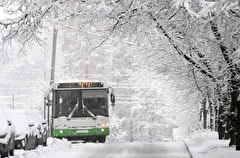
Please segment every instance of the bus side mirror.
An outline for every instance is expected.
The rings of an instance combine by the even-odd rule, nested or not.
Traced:
[[[115,96],[112,92],[110,95],[111,102],[112,104],[110,105],[115,106]]]

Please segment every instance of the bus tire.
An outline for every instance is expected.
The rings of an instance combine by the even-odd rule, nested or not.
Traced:
[[[97,141],[96,137],[95,139],[94,137],[91,141],[92,143],[96,143]]]
[[[105,143],[106,137],[107,136],[100,136],[98,140],[99,143]]]

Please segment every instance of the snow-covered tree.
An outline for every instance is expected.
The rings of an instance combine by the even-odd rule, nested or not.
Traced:
[[[90,36],[95,36],[99,40],[93,41],[83,42],[76,46],[67,49],[76,57],[84,56],[83,60],[78,60],[68,71],[76,69],[84,64],[84,68],[80,70],[88,75],[90,71],[89,62],[95,62],[88,60],[101,54],[105,55],[103,61],[110,57],[106,63],[95,66],[92,70],[96,71],[104,66],[113,66],[107,72],[113,71],[110,75],[116,74],[117,84],[125,80],[118,77],[123,74],[131,77],[129,84],[135,82],[138,86],[149,82],[154,84],[152,88],[147,89],[132,90],[136,93],[130,97],[136,98],[144,96],[148,98],[159,95],[158,88],[159,78],[163,75],[183,92],[187,94],[192,91],[195,97],[201,95],[202,100],[208,99],[216,109],[215,114],[219,114],[219,119],[225,111],[230,111],[229,115],[232,121],[230,125],[239,131],[239,121],[234,121],[234,115],[237,107],[239,91],[238,86],[239,80],[239,3],[237,0],[229,1],[225,0],[219,1],[175,0],[171,1],[165,0],[149,0],[145,1],[139,0],[108,0],[86,1],[65,0],[43,1],[7,1],[3,0],[1,3],[8,17],[0,20],[3,38],[3,44],[6,45],[11,39],[16,38],[24,47],[28,43],[33,41],[42,42],[39,37],[41,31],[47,28],[50,24],[56,28],[61,29],[67,25],[70,27],[74,26],[78,35],[86,33],[85,39]],[[130,43],[134,43],[134,48],[140,48],[127,54],[130,71],[128,72],[121,68],[120,61],[121,46],[116,42],[108,42],[116,39]],[[101,53],[102,48],[109,49],[108,45],[114,43],[117,47]],[[136,107],[134,106],[130,107],[135,111],[147,104],[143,103]],[[194,102],[187,102],[197,109],[194,98]],[[198,110],[194,110],[196,117],[200,115]],[[141,75],[149,77],[142,81]],[[76,50],[80,50],[84,53],[79,55]],[[71,36],[72,39],[79,40],[78,38]],[[146,105],[151,107],[151,102]],[[226,110],[220,110],[222,106]],[[148,71],[142,71],[143,68]],[[110,79],[114,79],[111,75]]]
[[[191,16],[190,21],[195,21],[205,27],[209,29],[209,35],[207,39],[211,47],[215,47],[216,54],[220,59],[212,61],[211,65],[213,65],[210,72],[214,77],[211,82],[215,84],[216,94],[220,100],[224,101],[222,106],[219,107],[219,116],[220,118],[219,125],[222,120],[220,116],[223,116],[223,109],[228,112],[226,117],[228,118],[229,122],[226,122],[229,126],[228,130],[231,138],[230,145],[237,143],[235,149],[240,150],[239,138],[240,128],[240,114],[238,108],[239,86],[238,86],[240,82],[239,77],[240,73],[239,66],[239,40],[240,36],[239,27],[239,20],[240,16],[239,1],[235,0],[231,1],[222,0],[224,1],[202,1],[198,2],[189,0],[178,0],[174,1],[177,8],[182,7]],[[237,133],[236,140],[235,139],[235,132]],[[209,54],[213,52],[208,52]]]

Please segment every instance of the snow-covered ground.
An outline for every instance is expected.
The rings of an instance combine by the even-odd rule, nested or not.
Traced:
[[[48,138],[47,147],[44,147],[39,145],[36,149],[27,151],[21,150],[15,150],[15,154],[14,156],[10,156],[10,158],[52,158],[52,154],[53,155],[60,151],[65,151],[69,150],[72,146],[71,142],[69,142],[66,140],[61,140],[54,138]]]
[[[218,140],[218,136],[217,132],[212,132],[207,130],[205,131],[197,131],[192,135],[188,138],[184,139],[185,143],[187,144],[190,151],[193,157],[194,158],[240,158],[240,151],[236,151],[235,148],[236,147],[230,147],[228,146],[229,142],[229,140]]]
[[[9,158],[60,158],[67,157],[72,158],[81,156],[82,158],[101,157],[106,157],[127,158],[137,157],[137,155],[141,155],[140,157],[148,158],[151,157],[158,157],[165,158],[169,157],[174,158],[176,157],[181,158],[185,158],[189,157],[182,141],[176,141],[152,143],[104,143],[106,144],[98,143],[88,143],[84,144],[82,143],[72,144],[66,140],[61,140],[53,138],[48,138],[48,146],[46,147],[39,146],[34,150],[29,151],[19,150],[14,151],[16,155]],[[228,146],[229,140],[217,140],[217,132],[205,131],[198,131],[189,138],[184,139],[184,141],[188,146],[193,158],[240,158],[240,151],[236,151],[234,147],[230,148]],[[107,157],[105,153],[109,153]]]
[[[141,158],[139,157],[146,158],[154,158],[158,157],[163,158],[190,158],[190,154],[189,154],[185,145],[182,141],[166,142],[160,142],[152,143],[148,142],[144,143],[80,143],[72,144],[65,140],[61,140],[53,138],[49,138],[47,147],[38,146],[35,150],[28,151],[20,150],[16,150],[15,154],[16,155],[10,158],[67,158],[65,157],[74,158],[91,158],[95,157],[100,158]]]

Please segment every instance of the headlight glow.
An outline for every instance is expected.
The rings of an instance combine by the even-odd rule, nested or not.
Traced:
[[[109,123],[104,123],[103,122],[102,127],[109,127]]]

